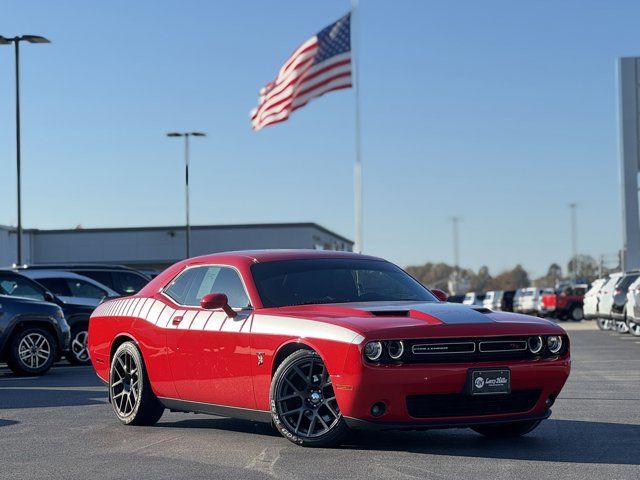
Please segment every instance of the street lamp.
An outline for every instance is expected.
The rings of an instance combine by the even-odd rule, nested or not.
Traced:
[[[185,248],[186,254],[186,258],[190,258],[190,231],[189,198],[189,137],[204,137],[207,135],[202,132],[171,132],[166,134],[169,137],[184,137],[185,141],[185,204],[186,222],[185,226],[186,240]]]
[[[11,37],[11,38],[0,36],[0,45],[8,45],[13,43],[15,48],[15,78],[16,100],[16,157],[17,179],[17,254],[16,263],[22,265],[22,235],[21,200],[21,148],[20,125],[20,102],[19,73],[19,45],[21,41],[38,44],[49,43],[51,41],[41,36],[27,35]]]
[[[578,266],[577,235],[577,224],[576,213],[577,203],[571,203],[567,206],[569,206],[571,214],[571,240],[572,250],[573,272],[573,279],[575,284],[577,279],[579,264]]]

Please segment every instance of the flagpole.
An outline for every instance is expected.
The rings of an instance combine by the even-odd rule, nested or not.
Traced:
[[[355,106],[355,154],[354,177],[355,237],[354,251],[361,254],[363,250],[363,219],[362,196],[362,177],[361,144],[360,111],[359,78],[358,57],[356,47],[357,32],[358,0],[351,0],[351,40],[352,62],[352,72]]]

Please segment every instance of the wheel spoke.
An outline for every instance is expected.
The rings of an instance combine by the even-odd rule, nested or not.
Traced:
[[[283,375],[277,394],[276,401],[278,412],[283,422],[289,431],[303,437],[319,437],[331,430],[341,418],[341,414],[336,402],[330,375],[321,359],[308,357],[293,363]],[[306,382],[304,386],[300,385],[302,380]]]

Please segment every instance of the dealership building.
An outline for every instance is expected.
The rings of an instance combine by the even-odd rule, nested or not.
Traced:
[[[32,264],[55,263],[98,263],[121,264],[139,268],[162,268],[185,258],[185,226],[166,227],[111,228],[48,230],[28,229],[23,231],[23,263]],[[191,226],[190,255],[195,256],[224,251],[262,249],[317,249],[351,251],[353,247],[352,241],[315,223],[276,223],[268,224]],[[10,266],[16,262],[16,228],[0,226],[0,266]]]

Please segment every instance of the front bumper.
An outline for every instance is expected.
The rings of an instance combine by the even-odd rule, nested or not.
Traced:
[[[374,428],[370,424],[385,429],[408,428],[443,428],[468,426],[483,423],[492,423],[545,418],[549,413],[548,398],[556,399],[569,375],[571,362],[568,354],[563,356],[544,359],[465,363],[447,363],[391,365],[370,366],[350,355],[347,365],[359,363],[351,372],[347,371],[333,378],[334,390],[342,413],[355,428]],[[487,369],[508,367],[511,372],[511,391],[515,393],[536,390],[540,393],[526,410],[500,413],[500,409],[488,413],[466,415],[415,417],[410,414],[407,398],[411,396],[454,395],[458,404],[464,405],[467,399],[468,373],[470,369]],[[385,413],[377,417],[371,413],[372,406],[380,402],[385,405]]]
[[[437,429],[460,428],[465,428],[478,425],[508,423],[523,421],[542,420],[549,418],[552,412],[551,409],[547,409],[543,414],[525,415],[513,415],[499,419],[489,418],[471,420],[467,419],[463,420],[452,420],[441,422],[408,422],[398,423],[374,422],[347,417],[344,417],[345,421],[350,428],[364,430],[414,430]]]

